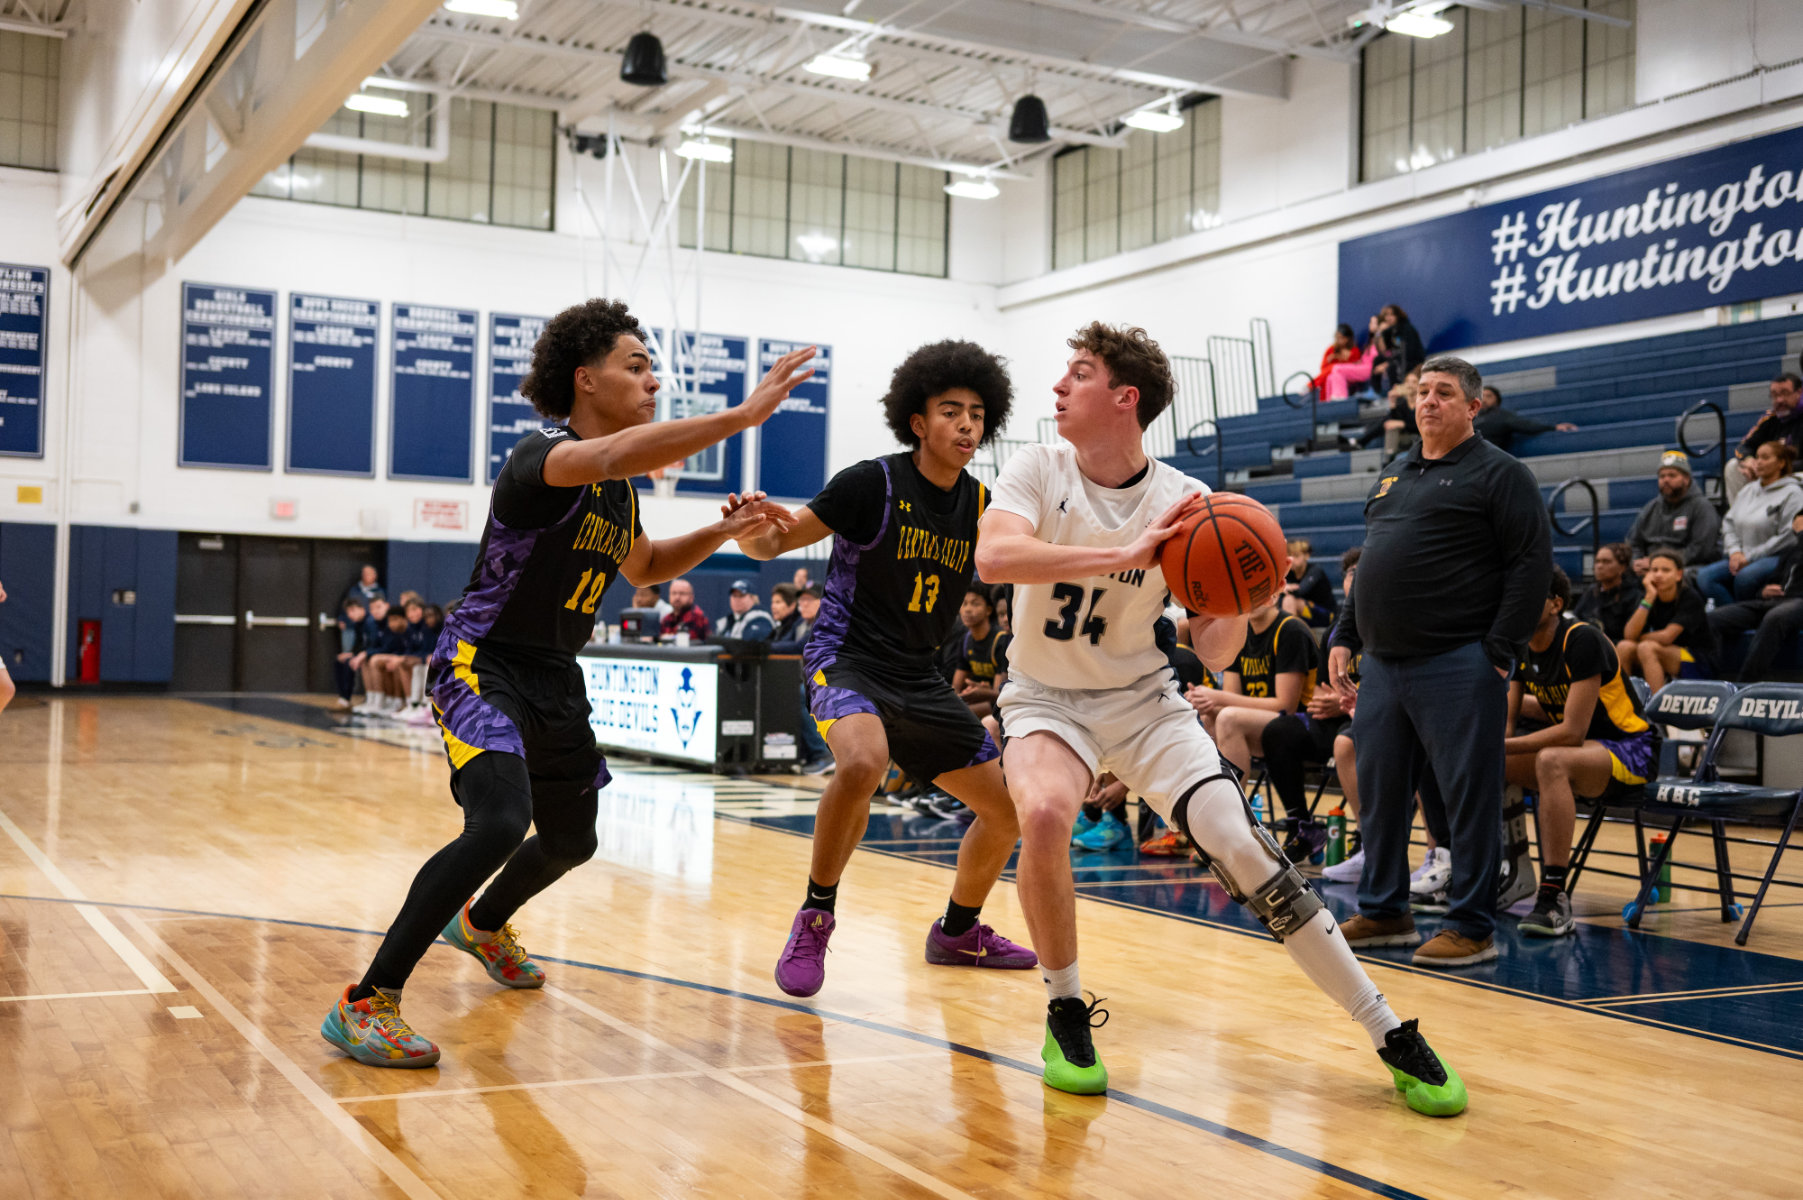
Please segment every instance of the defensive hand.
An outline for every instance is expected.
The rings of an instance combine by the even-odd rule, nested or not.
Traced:
[[[760,425],[772,415],[795,387],[816,373],[813,368],[799,370],[801,366],[815,357],[817,347],[809,346],[791,352],[777,360],[740,408],[749,425]]]

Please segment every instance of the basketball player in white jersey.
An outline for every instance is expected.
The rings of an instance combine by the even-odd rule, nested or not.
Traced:
[[[1256,915],[1308,977],[1363,1026],[1412,1109],[1447,1117],[1466,1107],[1465,1086],[1410,1023],[1399,1022],[1355,958],[1322,901],[1251,814],[1238,784],[1190,707],[1179,694],[1152,632],[1167,597],[1156,551],[1202,484],[1144,453],[1142,432],[1170,404],[1175,389],[1167,357],[1141,328],[1113,328],[1096,322],[1075,333],[1065,374],[1054,388],[1060,444],[1027,446],[1008,459],[981,522],[976,564],[985,582],[1016,584],[1009,680],[999,699],[1007,739],[1003,760],[1023,829],[1017,887],[1049,994],[1043,1057],[1048,1086],[1081,1095],[1104,1092],[1108,1079],[1089,1032],[1107,1013],[1083,1001],[1079,982],[1074,887],[1068,846],[1074,820],[1097,772],[1109,770],[1189,838],[1224,889]],[[1194,652],[1214,671],[1228,666],[1245,640],[1247,619],[1190,618]]]

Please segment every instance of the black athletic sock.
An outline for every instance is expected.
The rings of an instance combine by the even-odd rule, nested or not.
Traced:
[[[808,884],[806,901],[802,907],[831,913],[835,913],[836,897],[838,884],[822,885],[815,882],[810,875]]]
[[[941,923],[941,930],[948,937],[960,937],[969,932],[976,924],[981,910],[980,906],[968,907],[959,904],[954,900],[950,900]]]
[[[365,984],[360,983],[353,988],[349,997],[350,1002],[355,1003],[369,997],[375,993],[375,988]]]
[[[1542,870],[1540,889],[1541,893],[1563,891],[1569,867],[1546,865]]]
[[[1102,819],[1103,814],[1103,810],[1099,804],[1085,802],[1082,806],[1081,809],[1083,815],[1093,821],[1098,821]]]

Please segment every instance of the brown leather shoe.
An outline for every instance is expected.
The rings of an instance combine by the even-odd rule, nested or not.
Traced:
[[[1493,960],[1498,957],[1498,950],[1493,937],[1479,941],[1471,939],[1450,929],[1444,929],[1416,951],[1412,959],[1414,965],[1437,968],[1463,967]]]
[[[1349,945],[1356,948],[1388,946],[1418,946],[1422,939],[1415,926],[1412,916],[1406,914],[1395,917],[1376,917],[1358,914],[1342,922],[1341,930]]]

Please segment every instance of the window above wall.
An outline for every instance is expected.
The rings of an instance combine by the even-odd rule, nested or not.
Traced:
[[[557,115],[550,110],[455,98],[450,103],[450,148],[445,163],[432,164],[304,147],[252,188],[251,195],[546,231],[553,228]],[[320,132],[403,144],[432,126],[422,115],[400,118],[346,109],[337,111]]]
[[[1533,8],[1452,8],[1438,14],[1454,26],[1450,33],[1428,39],[1385,33],[1363,50],[1361,78],[1361,181],[1375,181],[1626,109],[1635,103],[1635,30]],[[1565,0],[1565,4],[1633,22],[1636,18],[1636,0]]]
[[[713,139],[715,144],[731,146],[732,162],[707,164],[704,182],[699,161],[691,170],[679,204],[679,242],[686,247],[696,246],[698,224],[704,228],[706,250],[945,278],[948,273],[949,196],[945,193],[948,172],[909,164],[756,141]],[[701,192],[705,190],[705,221],[701,221]]]
[[[1183,109],[1184,125],[1164,134],[1128,128],[1124,150],[1087,146],[1062,151],[1053,161],[1053,269],[1062,269],[1212,227],[1218,220],[1220,185],[1220,103],[1212,98],[1193,102]]]
[[[0,29],[0,165],[54,171],[57,167],[58,99],[61,41],[53,38]]]

